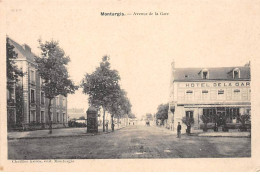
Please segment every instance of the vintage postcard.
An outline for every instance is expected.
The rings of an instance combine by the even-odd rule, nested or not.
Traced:
[[[78,0],[8,0],[0,0],[1,60],[1,91],[0,112],[1,116],[0,129],[0,171],[95,171],[99,172],[110,171],[116,172],[197,171],[246,171],[253,172],[260,171],[259,152],[259,97],[260,21],[260,1],[230,0],[211,1],[207,0],[150,0],[133,1],[127,0],[88,1]]]

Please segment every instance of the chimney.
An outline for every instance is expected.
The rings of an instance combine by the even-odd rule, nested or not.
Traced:
[[[22,46],[25,51],[31,52],[31,48],[26,44],[22,44],[24,45]]]
[[[171,64],[172,71],[175,67],[175,63],[174,58]]]

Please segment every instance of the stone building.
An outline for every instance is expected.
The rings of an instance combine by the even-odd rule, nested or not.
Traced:
[[[238,123],[237,116],[245,114],[251,114],[251,91],[250,84],[251,80],[250,73],[250,64],[241,67],[228,67],[206,68],[175,68],[173,61],[172,66],[172,70],[170,92],[168,119],[168,123],[174,131],[179,121],[181,122],[182,117],[188,116],[189,117],[193,117],[194,121],[193,129],[199,129],[201,124],[203,123],[200,118],[201,115],[209,115],[220,114],[229,116],[228,121],[230,123]]]
[[[16,84],[13,92],[8,92],[8,98],[13,97],[14,103],[17,103],[17,98],[20,98],[22,102],[21,113],[14,115],[13,120],[8,114],[8,123],[13,123],[12,126],[35,127],[47,127],[44,125],[49,123],[48,114],[48,106],[49,102],[41,88],[43,80],[39,75],[37,71],[37,65],[34,59],[35,58],[35,54],[31,52],[31,49],[27,44],[21,45],[9,38],[10,44],[14,46],[14,50],[17,54],[17,58],[15,59],[15,63],[19,69],[23,70],[24,76],[20,77]],[[51,109],[51,116],[53,124],[53,127],[61,127],[66,126],[68,122],[67,115],[67,98],[60,95],[52,100]],[[21,89],[21,93],[18,95],[14,95],[14,93],[17,88]]]

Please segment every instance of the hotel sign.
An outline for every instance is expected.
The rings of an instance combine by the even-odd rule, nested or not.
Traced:
[[[207,88],[214,87],[250,87],[250,81],[243,81],[239,82],[193,82],[181,83],[180,82],[179,87],[188,88],[198,88],[196,87],[202,88],[207,87],[205,88],[209,87]]]

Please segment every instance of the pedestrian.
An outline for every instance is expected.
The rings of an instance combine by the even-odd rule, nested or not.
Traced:
[[[108,132],[108,120],[105,125],[106,127],[106,132]]]
[[[181,138],[181,127],[180,122],[178,122],[177,131],[177,138]]]

